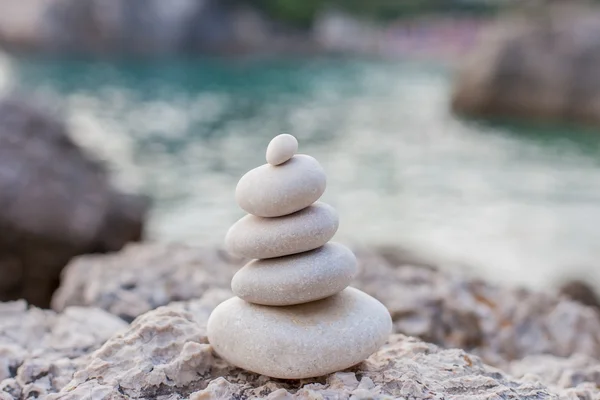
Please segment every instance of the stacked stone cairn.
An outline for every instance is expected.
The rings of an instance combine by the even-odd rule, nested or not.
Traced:
[[[235,255],[253,259],[236,273],[232,281],[232,289],[236,296],[220,304],[210,316],[207,329],[209,341],[218,355],[230,363],[247,370],[275,378],[296,379],[315,377],[345,369],[361,362],[374,352],[387,340],[392,328],[392,322],[388,311],[379,301],[360,291],[348,286],[357,272],[357,261],[351,250],[341,244],[329,242],[339,227],[338,213],[330,206],[317,201],[325,191],[326,175],[318,161],[307,155],[297,154],[298,142],[293,136],[285,134],[274,138],[268,146],[266,155],[267,163],[248,172],[240,180],[236,189],[236,200],[240,207],[249,213],[230,228],[226,236],[226,249]]]

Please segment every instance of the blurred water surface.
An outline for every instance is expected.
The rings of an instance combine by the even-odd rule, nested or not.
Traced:
[[[240,61],[224,60],[182,60],[110,63],[26,59],[17,61],[13,68],[18,85],[63,101],[78,141],[109,162],[119,185],[151,194],[156,199],[149,232],[154,239],[202,244],[220,244],[228,227],[244,213],[235,205],[233,194],[236,182],[245,171],[264,163],[264,152],[270,137],[286,131],[299,137],[301,151],[317,157],[328,172],[328,188],[323,199],[337,208],[342,220],[337,240],[357,244],[399,244],[425,253],[433,258],[475,266],[475,272],[496,280],[507,280],[535,286],[546,285],[565,275],[590,274],[600,282],[600,273],[594,273],[600,254],[600,137],[597,132],[585,132],[563,127],[528,127],[509,125],[489,125],[461,121],[447,111],[451,73],[443,68],[421,63],[333,59]]]

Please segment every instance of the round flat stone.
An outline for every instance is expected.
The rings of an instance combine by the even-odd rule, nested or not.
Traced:
[[[293,213],[307,207],[319,199],[326,189],[326,176],[323,169],[316,159],[307,155],[296,155],[284,164],[277,166],[266,164],[251,170],[244,175],[237,184],[235,195],[236,201],[241,208],[251,214],[262,217],[277,217]]]
[[[249,303],[237,297],[227,300],[215,308],[208,321],[207,329],[209,342],[219,356],[234,365],[259,374],[282,379],[299,379],[320,376],[348,368],[362,361],[378,349],[387,339],[392,329],[392,322],[389,312],[379,301],[356,289],[349,287],[336,295],[317,301],[293,306],[273,307]]]
[[[357,261],[352,251],[345,246],[337,243],[327,243],[323,247],[307,252],[284,257],[252,261],[239,270],[233,278],[231,285],[234,294],[248,302],[265,305],[278,306],[299,304],[321,299],[339,292],[346,288],[357,273]]]
[[[282,164],[292,158],[296,153],[298,149],[298,141],[294,136],[287,134],[281,134],[272,139],[267,148],[266,153],[266,159],[269,164],[276,166]]]
[[[262,259],[280,257],[312,250],[324,245],[333,237],[339,226],[339,220],[337,212],[330,206],[324,203],[318,202],[298,212],[278,218],[265,218],[249,215],[242,218],[233,225],[226,234],[225,245],[228,251],[237,256],[255,259]]]

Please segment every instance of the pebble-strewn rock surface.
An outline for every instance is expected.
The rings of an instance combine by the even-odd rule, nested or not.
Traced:
[[[233,258],[224,251],[209,249],[199,249],[181,245],[130,245],[119,253],[101,256],[94,255],[78,258],[68,265],[63,275],[62,283],[53,299],[53,308],[60,311],[71,305],[94,306],[104,309],[130,322],[136,317],[146,312],[174,301],[185,300],[201,297],[203,293],[211,288],[222,288],[230,293],[229,282],[244,260]]]
[[[86,365],[87,355],[99,347],[116,332],[126,329],[127,323],[99,308],[72,307],[59,314],[52,311],[33,308],[28,309],[24,301],[13,302],[0,303],[0,400],[15,399],[44,398],[47,394],[55,392],[68,383],[75,371]]]
[[[443,350],[433,345],[400,335],[392,335],[388,343],[363,363],[349,370],[310,380],[273,380],[232,367],[214,355],[201,326],[191,313],[174,310],[170,307],[163,307],[144,315],[135,321],[127,332],[113,337],[103,347],[93,354],[85,367],[75,373],[74,378],[61,392],[49,399],[83,399],[93,393],[96,399],[126,399],[130,398],[159,399],[257,399],[390,399],[397,398],[430,399],[502,398],[511,399],[550,399],[558,398],[541,383],[516,380],[484,364],[477,358],[461,350]]]
[[[192,300],[175,302],[144,314],[124,330],[125,322],[96,308],[69,307],[58,313],[25,308],[24,303],[5,303],[0,306],[0,400],[39,398],[58,399],[250,399],[254,398],[291,399],[599,399],[600,351],[598,342],[599,318],[594,310],[550,295],[500,288],[440,272],[432,268],[403,265],[402,258],[388,252],[357,251],[362,272],[354,284],[380,299],[393,314],[396,332],[405,332],[438,343],[440,347],[397,334],[391,336],[387,344],[363,363],[351,369],[318,378],[299,381],[274,380],[232,367],[216,356],[207,342],[205,325],[212,308],[232,295],[227,282],[244,261],[226,258],[222,251],[160,245],[136,245],[117,255],[98,257],[85,256],[66,269],[67,284],[73,287],[71,298],[63,289],[63,300],[90,306],[97,304],[108,310],[127,310],[127,304],[143,304],[146,309],[187,296]],[[162,294],[159,301],[152,297],[152,287]],[[495,363],[500,370],[489,367],[476,354],[483,356],[486,363]],[[130,278],[137,274],[137,284],[132,288]],[[471,350],[443,349],[443,347],[463,347]],[[206,270],[195,276],[193,270]],[[104,284],[92,289],[103,278]],[[156,281],[167,282],[162,288]]]
[[[518,377],[531,381],[537,381],[547,385],[554,391],[562,393],[563,397],[573,399],[596,399],[600,398],[600,363],[594,358],[580,353],[568,357],[562,358],[549,355],[541,355],[529,356],[523,359],[512,362],[507,370],[514,376]]]
[[[410,265],[405,263],[403,255],[360,249],[355,251],[359,264],[359,274],[352,285],[375,297],[387,307],[393,318],[395,332],[415,336],[446,348],[463,348],[482,356],[486,363],[502,367],[509,361],[535,354],[547,354],[566,356],[579,352],[600,359],[600,318],[595,310],[550,294],[494,286],[478,280],[471,280],[424,266],[415,266],[417,260],[408,258]],[[67,266],[64,274],[63,285],[54,299],[55,309],[60,310],[69,305],[92,306],[102,308],[129,321],[147,311],[174,301],[188,300],[199,297],[211,287],[230,292],[229,284],[234,273],[244,264],[244,260],[231,258],[222,250],[194,248],[181,245],[133,244],[120,253],[104,256],[84,256]]]

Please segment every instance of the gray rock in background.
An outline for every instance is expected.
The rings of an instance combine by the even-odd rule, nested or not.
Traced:
[[[279,399],[389,399],[396,398],[425,399],[475,399],[494,398],[517,399],[554,399],[559,398],[540,383],[516,380],[484,364],[476,357],[459,350],[443,350],[433,345],[400,335],[392,335],[386,345],[364,362],[346,371],[319,378],[299,381],[273,379],[241,370],[227,364],[212,353],[200,321],[193,314],[168,306],[146,313],[135,321],[126,332],[116,335],[89,358],[86,366],[75,374],[73,379],[59,394],[51,395],[49,399],[71,400],[88,398],[92,392],[95,399],[151,398],[156,399],[247,399],[256,398]]]
[[[139,240],[143,234],[143,226],[149,203],[146,198],[122,193],[112,187],[104,165],[93,159],[72,141],[65,125],[52,114],[29,99],[13,95],[0,99],[0,233],[0,301],[24,298],[33,305],[48,307],[51,295],[58,284],[60,271],[74,255],[119,250],[126,242]]]
[[[392,316],[396,332],[418,337],[446,348],[460,348],[467,349],[482,357],[486,363],[504,368],[507,361],[535,354],[548,354],[564,357],[580,352],[600,360],[600,342],[597,335],[600,330],[600,317],[594,309],[552,294],[521,289],[499,287],[480,280],[471,279],[426,267],[393,264],[373,252],[359,250],[357,254],[362,270],[354,285],[377,298],[389,309]]]
[[[497,287],[439,271],[428,266],[404,265],[402,256],[363,250],[357,252],[361,273],[355,284],[382,300],[392,313],[396,331],[417,335],[439,343],[440,347],[400,335],[392,335],[388,344],[361,365],[328,376],[300,381],[276,380],[243,371],[228,364],[214,355],[206,337],[206,323],[213,307],[231,296],[228,281],[244,260],[230,258],[223,251],[175,245],[137,244],[118,254],[103,256],[83,256],[65,269],[65,284],[54,300],[61,312],[29,310],[30,322],[15,328],[16,317],[23,318],[24,305],[11,307],[12,319],[0,319],[0,359],[7,360],[0,368],[0,400],[24,399],[26,391],[50,392],[49,399],[106,399],[146,398],[165,399],[230,399],[234,398],[303,399],[325,398],[348,399],[485,399],[599,399],[598,315],[595,310],[551,295]],[[78,303],[89,306],[97,305],[126,319],[142,314],[125,330],[115,333],[94,353],[102,339],[125,323],[95,308],[66,307]],[[26,343],[35,343],[38,335],[46,335],[37,352],[23,349]],[[472,352],[441,348],[467,346]],[[55,321],[50,328],[38,312]],[[98,337],[90,335],[98,330],[98,323],[105,328]],[[106,323],[106,317],[118,324]]]
[[[564,296],[577,302],[600,310],[600,301],[592,284],[578,279],[570,280],[561,285],[560,292]]]
[[[515,376],[531,381],[541,382],[551,388],[551,390],[562,393],[564,397],[575,399],[600,399],[600,363],[594,358],[580,353],[565,358],[561,358],[548,355],[538,355],[525,357],[524,359],[513,361],[508,368],[508,371]]]
[[[386,252],[382,256],[376,251],[358,250],[357,254],[360,273],[352,285],[379,299],[390,310],[396,332],[418,337],[446,348],[462,348],[481,356],[486,363],[504,368],[510,360],[520,359],[528,355],[545,354],[567,357],[576,353],[583,353],[600,360],[600,318],[596,310],[557,296],[524,290],[503,288],[423,266],[404,265],[402,256],[394,256]],[[231,277],[245,261],[229,257],[225,252],[216,249],[194,248],[181,245],[133,244],[118,254],[103,256],[82,256],[72,263],[64,270],[62,285],[54,297],[53,306],[58,311],[70,305],[100,307],[129,321],[141,314],[162,305],[201,297],[210,289],[229,294]]]
[[[129,321],[146,312],[172,302],[199,298],[210,289],[222,289],[230,291],[230,281],[237,269],[243,265],[243,260],[230,257],[222,250],[193,248],[183,245],[141,244],[128,245],[122,252],[109,255],[92,255],[78,258],[68,265],[64,272],[61,285],[55,294],[52,303],[53,308],[60,311],[71,305],[88,306],[96,306]]]
[[[542,3],[528,12],[502,17],[483,34],[481,40],[470,56],[466,57],[455,85],[452,103],[453,109],[459,113],[479,117],[515,117],[572,121],[600,125],[600,23],[600,9],[582,6],[581,2],[558,2],[550,7]]]
[[[72,307],[59,314],[52,311],[35,308],[28,309],[24,301],[0,303],[0,399],[43,398],[48,394],[58,391],[69,382],[74,372],[86,365],[86,356],[99,347],[118,331],[126,329],[127,324],[118,318],[102,310],[95,308]]]

